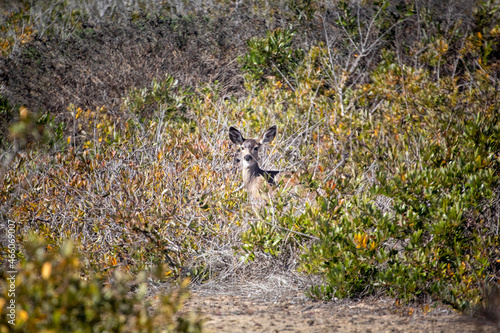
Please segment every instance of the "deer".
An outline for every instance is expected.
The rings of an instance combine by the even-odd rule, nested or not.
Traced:
[[[277,127],[274,125],[265,131],[259,138],[253,139],[245,139],[239,130],[231,126],[229,129],[229,137],[232,143],[236,144],[239,148],[240,156],[239,160],[242,172],[243,184],[251,198],[256,199],[268,199],[266,188],[271,190],[277,186],[278,182],[278,175],[282,176],[284,173],[277,171],[264,170],[259,167],[259,151],[262,145],[272,142],[276,136],[277,132]]]

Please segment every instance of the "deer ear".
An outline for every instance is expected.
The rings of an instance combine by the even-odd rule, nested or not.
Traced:
[[[233,142],[235,144],[241,145],[245,140],[242,135],[240,131],[235,128],[231,126],[229,129],[229,137],[232,143]]]
[[[272,142],[275,137],[277,133],[277,129],[276,126],[272,126],[265,132],[264,132],[259,141],[260,141],[261,144],[268,143]]]

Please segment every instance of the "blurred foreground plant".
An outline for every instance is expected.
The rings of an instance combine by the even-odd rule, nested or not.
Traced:
[[[32,235],[30,241],[26,246],[26,257],[20,261],[15,278],[15,325],[10,324],[6,302],[13,297],[8,296],[9,287],[6,272],[2,272],[2,286],[3,294],[0,300],[1,315],[0,324],[0,332],[38,332],[61,331],[84,332],[201,332],[201,320],[194,317],[181,317],[177,315],[188,295],[187,286],[188,280],[184,281],[179,288],[170,294],[161,297],[160,304],[151,311],[152,302],[147,298],[146,274],[140,273],[135,278],[116,270],[108,282],[94,275],[88,276],[82,275],[82,263],[79,256],[73,251],[74,245],[71,241],[66,241],[61,247],[59,253],[47,246],[38,238]]]

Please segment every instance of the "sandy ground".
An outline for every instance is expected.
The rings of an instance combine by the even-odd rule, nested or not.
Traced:
[[[208,256],[213,260],[209,264],[214,270],[213,278],[201,283],[192,283],[191,297],[186,303],[182,313],[198,312],[204,320],[204,332],[220,333],[273,332],[310,332],[314,333],[331,332],[395,332],[452,333],[471,332],[500,333],[500,291],[487,303],[491,305],[488,312],[478,310],[476,317],[482,316],[482,321],[460,313],[447,306],[436,302],[422,305],[410,306],[398,304],[393,298],[372,296],[359,300],[345,299],[326,302],[313,300],[304,294],[311,286],[322,284],[320,277],[298,273],[294,256],[279,258],[260,253],[256,260],[245,264],[236,259],[232,249],[224,249]],[[484,318],[495,320],[495,324],[488,322]]]
[[[239,295],[218,294],[206,294],[198,292],[193,294],[191,298],[186,304],[184,311],[198,311],[205,318],[204,327],[206,332],[228,333],[249,332],[421,332],[429,333],[448,332],[500,332],[500,326],[495,326],[489,323],[476,321],[467,316],[458,313],[444,306],[432,306],[428,308],[421,306],[417,308],[396,305],[393,299],[366,299],[362,301],[345,300],[333,302],[320,302],[309,299],[300,293],[277,299],[264,299],[260,297],[247,297]]]

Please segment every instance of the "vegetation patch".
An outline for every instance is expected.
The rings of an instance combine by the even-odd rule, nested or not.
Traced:
[[[191,2],[185,7],[143,1],[121,12],[96,0],[94,5],[104,10],[102,16],[69,2],[49,8],[60,15],[50,30],[34,18],[38,7],[19,7],[2,21],[4,53],[0,61],[0,116],[5,133],[1,139],[0,225],[15,222],[21,277],[40,281],[21,284],[27,294],[39,293],[16,310],[23,327],[57,329],[69,310],[107,330],[132,322],[139,331],[154,331],[157,315],[131,305],[144,302],[144,273],[162,269],[156,280],[173,282],[188,276],[197,284],[223,280],[246,262],[268,258],[322,279],[307,291],[309,296],[320,299],[389,295],[402,302],[440,301],[462,311],[478,306],[488,310],[488,294],[498,286],[500,275],[499,201],[500,195],[500,90],[498,28],[500,8],[495,2],[464,1],[448,5],[436,1],[296,2],[234,4],[226,1],[208,10]],[[254,205],[242,187],[235,150],[228,138],[229,125],[240,129],[244,137],[256,137],[272,125],[277,125],[277,138],[263,149],[260,165],[265,170],[289,171],[313,201],[282,188],[263,205]],[[210,256],[232,247],[232,258],[216,261]],[[169,314],[175,312],[180,301],[166,301]],[[75,292],[84,295],[80,306],[71,300]],[[28,26],[33,32],[29,38],[18,36]],[[68,253],[66,244],[74,244],[78,256]],[[171,330],[182,330],[180,322],[171,321]],[[200,327],[196,319],[186,319],[190,327]],[[73,289],[62,291],[60,285],[71,285]],[[60,317],[44,317],[48,310]],[[120,296],[108,287],[115,283]],[[2,240],[2,261],[7,249]],[[232,263],[237,269],[221,268]]]

